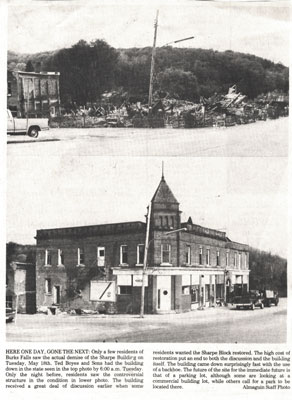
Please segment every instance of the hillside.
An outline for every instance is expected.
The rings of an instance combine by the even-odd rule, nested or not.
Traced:
[[[273,255],[273,254],[256,249],[250,247],[250,259],[249,266],[251,271],[250,274],[250,289],[270,289],[277,290],[281,296],[287,296],[287,260],[277,255]]]
[[[184,100],[198,102],[201,96],[208,98],[216,93],[226,93],[228,88],[233,85],[237,86],[238,90],[252,99],[261,94],[277,90],[288,94],[289,86],[289,72],[287,67],[253,55],[229,51],[221,52],[217,51],[191,48],[177,48],[169,47],[157,48],[156,55],[154,89],[162,96],[168,94],[172,97]],[[35,72],[55,70],[61,72],[61,99],[63,103],[75,102],[80,105],[85,103],[98,101],[102,93],[106,91],[119,90],[127,93],[130,99],[143,101],[147,100],[151,55],[151,47],[123,49],[115,49],[102,40],[97,40],[90,43],[81,41],[70,48],[30,55],[8,52],[8,69],[25,69],[28,62]]]

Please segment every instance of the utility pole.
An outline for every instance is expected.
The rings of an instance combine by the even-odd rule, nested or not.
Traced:
[[[154,39],[153,44],[151,61],[150,78],[149,89],[148,106],[151,107],[152,105],[153,86],[154,70],[155,59],[156,47],[157,32],[158,22],[158,18],[159,10],[157,10],[155,22],[154,27]]]
[[[147,267],[148,250],[149,244],[149,235],[150,227],[151,209],[152,203],[150,202],[148,209],[146,235],[144,252],[143,267],[142,275],[141,294],[141,303],[140,314],[140,318],[144,318],[144,312],[145,292],[145,279]]]

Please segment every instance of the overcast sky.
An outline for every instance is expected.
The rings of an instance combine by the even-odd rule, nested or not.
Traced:
[[[202,1],[184,0],[152,1],[142,2],[121,0],[117,1],[99,1],[83,0],[82,2],[74,0],[61,1],[53,0],[49,1],[37,0],[9,0],[8,39],[8,49],[20,52],[31,53],[68,47],[82,39],[89,41],[96,39],[104,39],[111,45],[117,48],[140,47],[151,46],[153,41],[153,25],[156,11],[159,7],[159,23],[157,45],[161,46],[175,40],[195,35],[195,39],[179,44],[183,46],[220,50],[231,50],[254,54],[278,62],[288,65],[289,61],[289,36],[290,14],[288,6],[290,2],[282,0],[261,2],[247,1]]]
[[[21,156],[8,158],[7,177],[7,240],[22,243],[35,243],[34,238],[37,229],[98,224],[139,220],[144,221],[147,207],[160,181],[162,157],[98,157],[84,156],[62,157],[49,155],[40,159],[36,157],[26,158]],[[183,222],[191,215],[194,223],[216,229],[224,230],[232,240],[245,243],[283,256],[287,256],[287,210],[288,206],[287,183],[287,158],[257,157],[220,158],[216,157],[189,158],[173,157],[164,159],[166,180],[180,204]]]

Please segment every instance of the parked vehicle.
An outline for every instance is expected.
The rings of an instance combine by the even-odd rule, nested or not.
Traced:
[[[261,308],[262,309],[264,308],[264,304],[261,297],[259,292],[257,291],[251,291],[248,293],[244,294],[241,296],[236,296],[233,298],[232,305],[237,307],[235,308],[237,309],[244,308],[248,308],[252,310],[253,310],[257,307]]]
[[[273,303],[276,307],[278,305],[279,301],[279,299],[278,292],[271,290],[264,290],[263,292],[262,301],[265,307],[270,307]]]
[[[7,134],[24,134],[34,138],[37,138],[39,134],[39,131],[44,130],[48,130],[49,128],[48,122],[48,118],[14,118],[10,110],[7,110]]]
[[[6,307],[6,323],[8,322],[12,322],[14,320],[15,314],[15,313],[12,308],[8,307]]]

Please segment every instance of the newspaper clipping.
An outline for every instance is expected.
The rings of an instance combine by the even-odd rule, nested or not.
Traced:
[[[74,398],[83,394],[89,398],[149,398],[174,399],[178,396],[208,398],[291,398],[291,313],[289,263],[291,239],[288,180],[292,170],[289,152],[289,84],[291,13],[291,1],[212,1],[180,0],[158,1],[110,0],[8,0],[0,2],[1,23],[1,122],[2,126],[1,153],[1,232],[2,279],[5,284],[5,327],[2,333],[1,388],[6,399]]]

